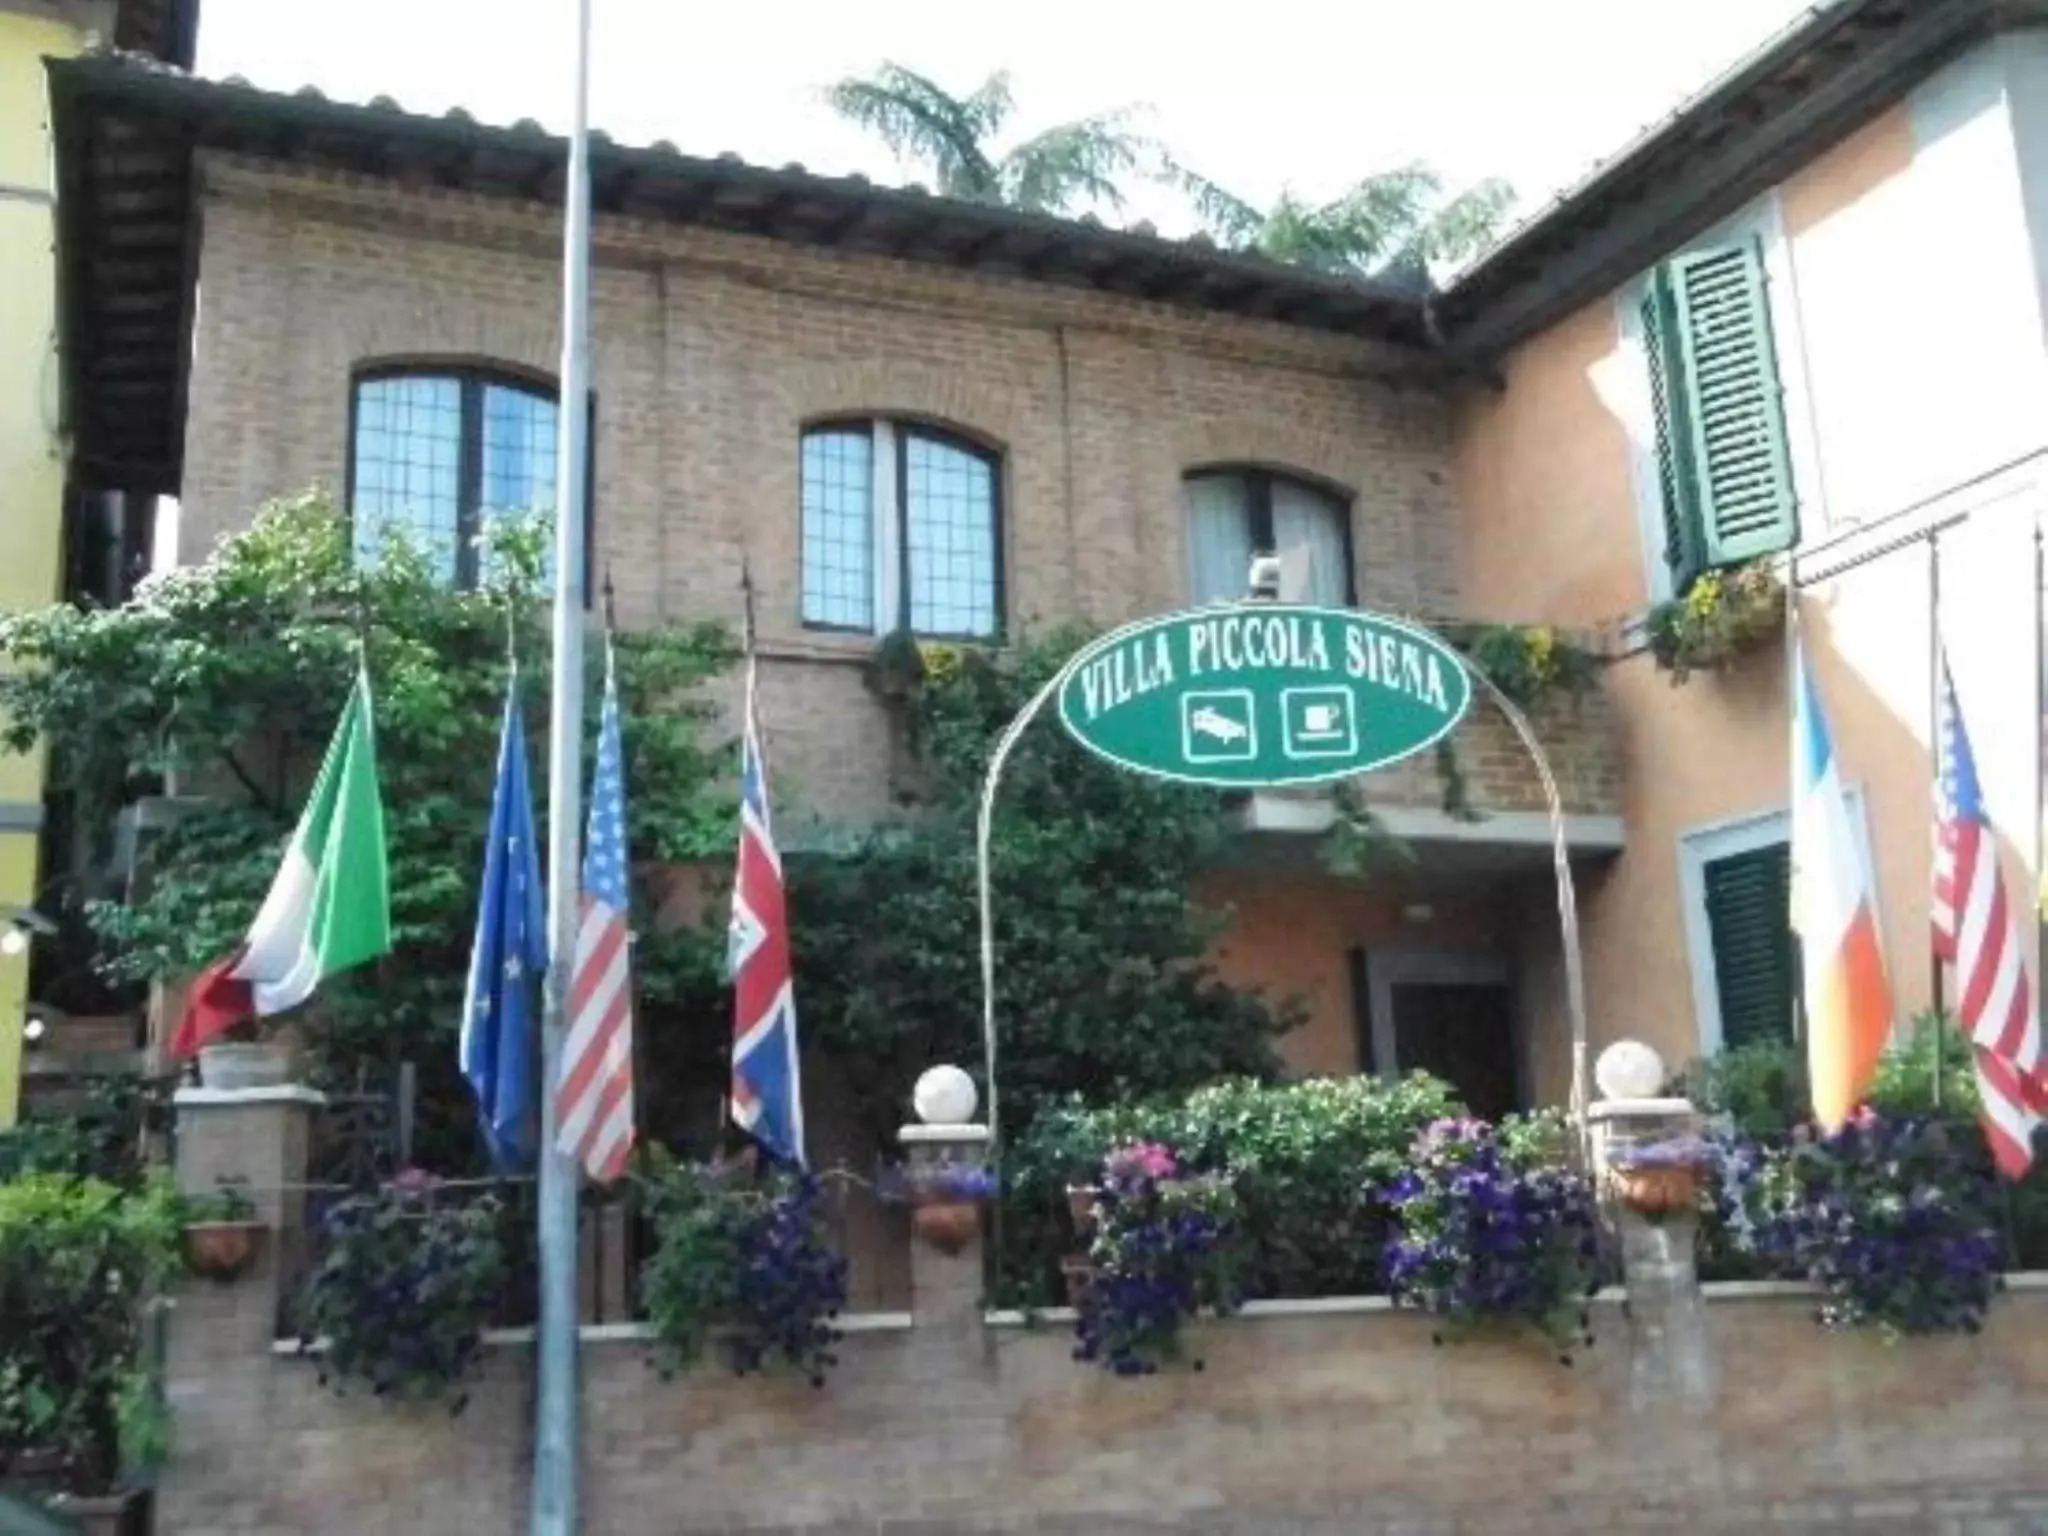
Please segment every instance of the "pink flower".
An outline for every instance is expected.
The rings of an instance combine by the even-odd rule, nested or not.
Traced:
[[[1171,1150],[1159,1143],[1146,1142],[1132,1144],[1112,1152],[1106,1162],[1106,1170],[1112,1178],[1148,1177],[1156,1180],[1173,1177],[1177,1170],[1177,1162]]]

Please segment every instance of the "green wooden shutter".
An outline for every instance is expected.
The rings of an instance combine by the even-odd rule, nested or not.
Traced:
[[[1705,904],[1711,938],[1724,1049],[1763,1040],[1793,1039],[1793,997],[1796,981],[1796,951],[1789,925],[1790,845],[1780,843],[1711,861],[1704,866]]]
[[[1695,489],[1697,483],[1691,461],[1691,440],[1674,298],[1669,272],[1660,268],[1650,279],[1640,312],[1649,370],[1659,484],[1665,541],[1664,558],[1672,573],[1673,590],[1682,593],[1704,567],[1700,518]]]
[[[1796,538],[1796,508],[1762,259],[1758,243],[1753,240],[1690,252],[1667,265],[1685,400],[1685,416],[1704,564],[1711,567],[1742,562],[1789,548]]]

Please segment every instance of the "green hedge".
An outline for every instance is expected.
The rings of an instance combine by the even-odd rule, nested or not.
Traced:
[[[1446,1084],[1419,1073],[1391,1084],[1366,1075],[1279,1085],[1230,1080],[1181,1097],[1113,1107],[1057,1106],[1043,1112],[1004,1156],[1005,1199],[998,1295],[1009,1304],[1047,1304],[1059,1299],[1058,1257],[1072,1248],[1064,1188],[1090,1182],[1106,1153],[1120,1143],[1149,1140],[1165,1143],[1196,1170],[1229,1169],[1237,1186],[1250,1262],[1248,1294],[1255,1297],[1382,1293],[1381,1257],[1390,1213],[1377,1192],[1402,1171],[1418,1133],[1438,1119],[1463,1112]]]
[[[0,1475],[10,1471],[30,1452],[55,1458],[62,1483],[74,1493],[101,1493],[115,1485],[125,1463],[144,1461],[160,1444],[157,1402],[143,1363],[143,1306],[179,1274],[180,1204],[166,1182],[155,1179],[130,1192],[97,1180],[34,1172],[0,1185]]]

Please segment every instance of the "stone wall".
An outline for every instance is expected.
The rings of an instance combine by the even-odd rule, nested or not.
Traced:
[[[1660,1390],[1663,1341],[1610,1295],[1594,1305],[1596,1344],[1568,1368],[1532,1339],[1434,1343],[1429,1322],[1372,1300],[1271,1304],[1196,1331],[1192,1366],[1130,1381],[1074,1361],[1063,1322],[988,1324],[978,1311],[979,1253],[950,1258],[914,1249],[913,1313],[859,1318],[824,1389],[786,1378],[736,1379],[716,1369],[664,1382],[631,1330],[588,1330],[582,1352],[584,1530],[595,1536],[698,1532],[921,1536],[996,1529],[1102,1536],[1151,1531],[1290,1532],[1920,1531],[2005,1532],[2048,1529],[2048,1490],[2034,1429],[2048,1420],[2048,1290],[2023,1285],[1997,1303],[1982,1336],[1895,1344],[1819,1331],[1807,1296],[1787,1287],[1718,1287],[1705,1306],[1703,1390]],[[173,1314],[168,1354],[176,1447],[158,1494],[158,1532],[238,1536],[391,1531],[505,1533],[524,1530],[532,1414],[530,1348],[500,1344],[462,1415],[337,1396],[317,1384],[314,1366],[273,1348],[274,1270],[187,1292]],[[275,1179],[295,1155],[297,1102],[182,1106],[179,1178],[196,1189],[235,1165]],[[265,1216],[290,1226],[292,1208],[266,1197]]]

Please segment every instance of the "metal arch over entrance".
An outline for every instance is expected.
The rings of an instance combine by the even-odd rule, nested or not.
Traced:
[[[1562,806],[1551,767],[1523,712],[1478,665],[1425,628],[1367,611],[1251,601],[1147,618],[1115,629],[1078,651],[1020,710],[1001,733],[988,763],[977,816],[977,875],[985,1074],[992,1157],[1001,1149],[991,853],[993,811],[1004,768],[1025,730],[1055,697],[1067,732],[1091,752],[1129,770],[1183,784],[1246,788],[1329,781],[1381,768],[1427,748],[1454,729],[1481,688],[1509,722],[1538,772],[1548,811],[1571,1036],[1571,1116],[1585,1155],[1588,1036],[1576,903]]]

